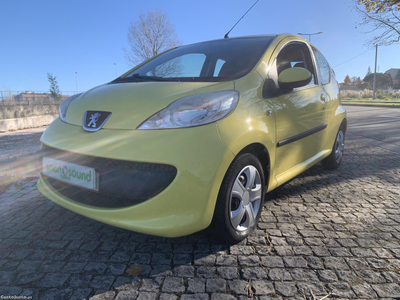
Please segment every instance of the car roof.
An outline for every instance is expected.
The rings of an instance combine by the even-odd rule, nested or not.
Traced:
[[[276,38],[280,40],[285,38],[290,37],[298,39],[303,41],[307,41],[305,39],[297,35],[288,33],[284,33],[280,34],[273,34],[253,35],[245,36],[231,37],[218,39],[201,41],[195,43],[178,46],[179,47],[197,44],[209,42],[221,41],[226,40],[240,39],[255,38],[272,38],[276,39]]]

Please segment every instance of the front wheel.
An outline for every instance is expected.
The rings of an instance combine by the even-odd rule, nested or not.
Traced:
[[[256,227],[261,214],[264,201],[265,185],[264,173],[260,161],[253,155],[248,153],[237,156],[229,168],[223,180],[217,201],[212,224],[213,230],[216,235],[229,243],[237,243],[246,238]]]
[[[331,154],[329,156],[322,160],[322,164],[325,169],[329,169],[332,170],[337,169],[340,165],[342,161],[344,152],[345,134],[344,128],[343,125],[341,125],[337,134],[334,145],[333,146]]]

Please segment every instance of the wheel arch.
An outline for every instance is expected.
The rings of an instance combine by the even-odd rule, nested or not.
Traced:
[[[270,155],[267,149],[263,144],[259,143],[254,143],[247,146],[240,151],[236,156],[238,156],[245,153],[249,153],[252,154],[257,157],[261,164],[263,169],[264,176],[265,182],[265,186],[269,186],[270,174],[270,169],[271,165],[270,160]]]

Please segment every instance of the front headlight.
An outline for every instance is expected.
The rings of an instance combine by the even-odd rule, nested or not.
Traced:
[[[66,122],[66,116],[67,110],[71,102],[83,93],[79,93],[71,96],[62,101],[59,107],[59,115],[60,119],[64,122]]]
[[[175,101],[165,108],[152,116],[140,125],[137,129],[154,129],[177,128],[198,126],[214,122],[226,116],[235,108],[239,98],[239,92],[234,90],[225,91],[209,93],[205,93],[188,96]]]

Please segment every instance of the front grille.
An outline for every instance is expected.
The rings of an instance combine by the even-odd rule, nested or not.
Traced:
[[[76,153],[63,151],[47,147],[40,151],[40,163],[43,157],[48,157],[80,165],[94,168],[99,176],[99,190],[98,192],[85,189],[45,176],[45,178],[54,189],[71,200],[91,206],[107,208],[120,208],[135,205],[143,202],[153,197],[158,194],[168,186],[174,179],[177,172],[176,168],[170,165],[117,160],[83,155]]]

